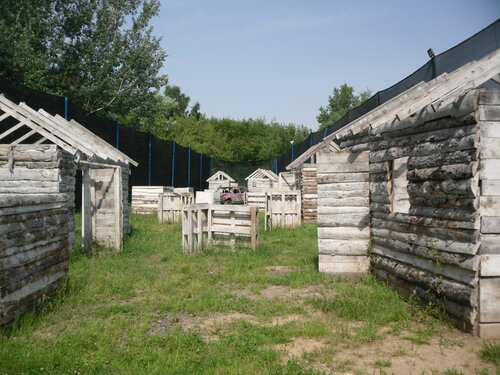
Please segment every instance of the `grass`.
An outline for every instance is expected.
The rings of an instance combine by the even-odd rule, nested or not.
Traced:
[[[124,251],[118,254],[96,246],[89,257],[76,251],[72,254],[68,283],[39,315],[26,315],[19,319],[11,329],[0,334],[0,374],[305,374],[315,375],[324,373],[307,364],[317,362],[325,363],[336,370],[353,368],[354,373],[363,373],[352,360],[334,360],[335,354],[341,350],[380,340],[389,332],[409,331],[415,342],[424,341],[435,332],[436,320],[413,304],[405,302],[392,290],[371,277],[355,280],[342,280],[317,272],[317,251],[316,226],[306,224],[295,230],[277,229],[267,233],[261,230],[260,245],[257,251],[242,249],[224,252],[210,251],[196,255],[185,255],[180,247],[180,224],[159,224],[153,215],[140,216],[133,215],[130,220],[134,231],[125,238]],[[293,344],[299,338],[322,344],[316,349],[287,357],[283,349]],[[272,266],[285,266],[291,272],[280,274],[270,272]],[[410,327],[415,321],[422,322],[426,334]],[[376,367],[385,367],[390,360],[380,360]]]

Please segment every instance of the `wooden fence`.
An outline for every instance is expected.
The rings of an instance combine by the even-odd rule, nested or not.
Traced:
[[[250,247],[255,250],[258,245],[258,209],[255,207],[251,207],[240,205],[221,205],[195,204],[184,207],[182,211],[182,239],[184,252],[193,253],[212,246],[228,246],[234,248],[236,244]]]
[[[132,209],[134,213],[144,214],[151,213],[155,212],[158,208],[158,198],[159,194],[167,192],[172,192],[174,188],[165,186],[132,186]]]
[[[158,197],[158,219],[160,223],[165,222],[177,222],[181,220],[182,212],[183,208],[194,203],[194,193],[188,192],[183,193],[160,193]]]
[[[256,207],[263,210],[265,209],[266,199],[266,193],[264,192],[247,192],[246,195],[247,204],[252,207]]]
[[[301,196],[300,192],[266,192],[265,217],[265,228],[266,230],[274,228],[292,228],[300,226],[301,222]]]

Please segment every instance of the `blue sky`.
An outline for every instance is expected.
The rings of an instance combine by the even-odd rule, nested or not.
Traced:
[[[280,122],[302,124],[316,131],[318,108],[326,104],[333,87],[347,83],[359,91],[368,88],[374,92],[390,86],[414,71],[428,60],[426,51],[430,46],[438,54],[461,42],[495,21],[500,15],[500,0],[383,0],[375,1],[319,0],[161,0],[160,16],[153,20],[154,34],[162,37],[162,45],[168,54],[163,71],[168,74],[170,84],[177,85],[194,101],[200,101],[202,112],[209,116],[238,118],[263,118]]]

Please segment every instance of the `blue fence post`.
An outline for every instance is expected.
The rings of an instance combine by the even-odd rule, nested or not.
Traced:
[[[116,125],[116,148],[119,149],[120,147],[120,130],[121,132],[120,125],[120,124],[117,120]]]
[[[324,131],[323,139],[324,138],[328,135],[328,127],[326,127]]]
[[[66,96],[64,99],[64,117],[67,121],[69,116],[68,109],[68,99]]]
[[[192,149],[188,148],[188,181],[187,185],[190,186],[190,182],[191,178],[190,180],[191,164],[191,150]]]
[[[175,160],[176,146],[176,142],[172,140],[173,144],[172,162],[172,167],[171,186],[174,186],[175,168]]]
[[[274,163],[275,174],[278,174],[278,160],[276,157]]]
[[[203,156],[203,154],[200,154],[200,191],[202,190],[202,186],[203,182],[202,183],[203,177],[203,172],[202,174],[203,166],[202,162]]]
[[[294,161],[294,145],[292,142],[291,157],[292,161]]]
[[[152,137],[151,133],[149,133],[148,152],[148,186],[151,186],[151,178],[152,170],[151,172],[152,160]]]

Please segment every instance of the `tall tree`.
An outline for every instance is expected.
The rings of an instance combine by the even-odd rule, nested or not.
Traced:
[[[0,76],[11,78],[35,88],[67,96],[92,112],[105,112],[117,118],[131,112],[147,114],[155,94],[167,81],[167,77],[159,73],[166,55],[159,45],[160,39],[153,35],[150,20],[159,13],[159,0],[2,0],[0,6]]]
[[[328,101],[328,105],[325,107],[321,106],[319,109],[320,114],[316,117],[319,124],[319,129],[323,129],[339,120],[350,110],[358,106],[371,97],[371,91],[368,89],[361,92],[357,95],[354,93],[354,89],[350,86],[346,84],[343,84],[339,87],[334,87],[332,95],[329,96]]]

